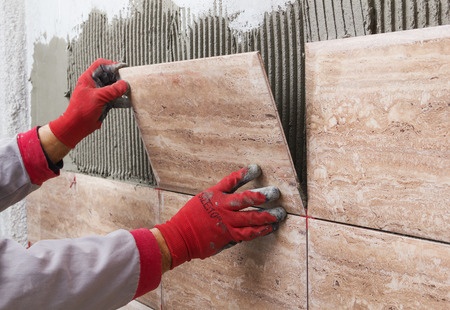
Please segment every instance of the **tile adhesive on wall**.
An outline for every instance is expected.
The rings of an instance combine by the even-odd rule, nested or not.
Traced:
[[[110,22],[102,12],[92,12],[82,27],[81,36],[69,43],[68,88],[73,91],[78,76],[97,58],[101,57],[124,62],[131,66],[151,64],[223,55],[257,50],[261,52],[293,160],[303,188],[306,188],[304,127],[304,61],[303,43],[308,42],[433,26],[450,23],[450,3],[446,0],[427,1],[415,0],[389,0],[383,1],[365,0],[353,1],[349,0],[329,1],[300,0],[291,2],[284,8],[265,13],[263,21],[258,27],[245,31],[236,31],[229,26],[238,15],[228,13],[222,1],[215,1],[213,10],[196,17],[186,8],[178,6],[170,0],[144,0],[137,5],[129,18],[119,17]],[[128,110],[111,110],[101,129],[79,144],[71,154],[72,159],[81,173],[154,184],[152,172],[132,111]]]

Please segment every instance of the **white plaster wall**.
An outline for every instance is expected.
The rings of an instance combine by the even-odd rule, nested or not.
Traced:
[[[0,102],[0,108],[1,112],[0,117],[1,122],[0,131],[0,137],[8,136],[15,133],[20,130],[27,128],[29,121],[29,107],[25,101],[26,87],[25,64],[24,58],[25,56],[25,42],[26,38],[24,24],[25,17],[24,4],[24,0],[4,0],[0,2]]]
[[[25,12],[24,8],[25,4],[25,0],[2,0],[0,3],[0,107],[0,138],[14,136],[15,134],[28,128],[30,123],[30,106],[27,100],[26,64],[25,59],[25,44],[26,38],[24,24],[25,26]],[[12,238],[23,244],[26,244],[26,212],[24,202],[21,202],[5,211],[0,214],[0,237]]]
[[[52,38],[56,37],[64,39],[68,41],[74,39],[81,31],[81,26],[84,21],[88,19],[89,14],[94,8],[107,14],[109,20],[117,16],[125,17],[130,13],[130,8],[135,5],[133,0],[85,0],[81,1],[77,0],[40,0],[38,1],[27,1],[25,9],[26,11],[26,18],[25,20],[27,32],[27,62],[29,63],[27,75],[31,73],[33,58],[33,45],[38,42],[45,44],[50,42]]]

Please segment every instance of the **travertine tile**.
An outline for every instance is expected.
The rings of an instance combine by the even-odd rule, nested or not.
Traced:
[[[428,241],[334,223],[309,219],[308,239],[308,271],[309,309],[450,309],[450,245],[437,242]]]
[[[261,185],[271,185],[278,186],[283,194],[280,203],[292,214],[304,214],[297,177],[281,126],[279,118],[258,52],[138,67],[120,69],[120,76],[131,84],[131,99],[143,140],[146,146],[154,173],[161,188],[194,195],[211,186],[233,171],[252,163],[258,164],[262,167],[264,174],[260,181]]]
[[[29,220],[28,224],[30,241],[35,240],[68,237],[79,237],[91,234],[106,234],[117,229],[132,229],[144,227],[151,227],[159,221],[159,200],[157,191],[148,187],[131,184],[67,172],[63,172],[61,176],[47,181],[40,189],[28,196],[27,201]]]
[[[184,264],[165,274],[162,281],[163,293],[163,309],[306,309],[306,232],[305,221],[303,217],[289,215],[278,231],[271,235],[248,242],[239,244],[205,260],[194,260]],[[163,191],[162,196],[163,206],[161,216],[163,221],[168,219],[192,197]]]
[[[450,26],[306,44],[306,63],[308,206],[308,212],[311,216],[448,242],[450,242],[450,148],[450,123],[449,119],[450,101]]]
[[[133,229],[145,227],[150,228],[159,221],[159,201],[158,192],[152,188],[67,172],[62,172],[61,176],[48,181],[39,189],[27,197],[28,238],[31,243],[44,239],[73,238],[95,234],[103,235],[118,229]],[[161,290],[159,288],[139,298],[141,302],[156,309],[160,308]]]

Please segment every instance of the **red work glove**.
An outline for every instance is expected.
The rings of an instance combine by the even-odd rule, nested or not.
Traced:
[[[49,123],[50,128],[54,135],[64,144],[68,147],[73,148],[85,137],[97,129],[99,129],[106,114],[113,107],[130,107],[129,103],[124,103],[124,101],[113,101],[116,99],[120,99],[127,91],[129,87],[125,81],[119,79],[118,70],[126,65],[122,63],[116,63],[112,61],[103,59],[98,59],[79,77],[78,81],[69,103],[67,110],[57,119]]]
[[[222,250],[242,241],[248,241],[260,236],[266,235],[276,230],[280,221],[286,217],[286,211],[281,207],[266,210],[262,209],[258,210],[239,211],[245,208],[278,199],[280,194],[276,187],[268,187],[252,190],[248,190],[241,193],[232,193],[241,186],[257,177],[262,173],[258,165],[252,165],[235,172],[226,177],[216,185],[202,192],[194,197],[167,222],[156,226],[163,236],[169,249],[172,259],[171,269],[194,258],[199,258],[203,259],[218,253]]]

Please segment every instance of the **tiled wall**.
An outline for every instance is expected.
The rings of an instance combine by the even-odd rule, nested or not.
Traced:
[[[153,64],[254,51],[260,51],[263,59],[289,148],[302,188],[306,192],[306,155],[304,133],[305,96],[304,85],[304,43],[375,34],[450,24],[450,4],[448,0],[365,0],[353,1],[349,0],[333,1],[302,0],[286,1],[286,5],[266,13],[261,23],[247,31],[234,30],[231,25],[236,16],[227,12],[227,0],[207,0],[213,9],[198,16],[191,16],[189,4],[181,8],[171,0],[144,0],[134,4],[129,15],[109,21],[107,15],[97,11],[92,12],[86,22],[80,25],[81,33],[68,44],[68,94],[74,88],[77,78],[96,58],[101,57],[125,62],[132,66]],[[155,185],[155,180],[132,113],[127,109],[111,111],[104,123],[103,130],[92,135],[79,144],[71,155],[79,172],[106,177]],[[236,15],[251,13],[244,9]]]
[[[242,243],[207,260],[189,262],[166,274],[160,288],[139,300],[154,308],[176,309],[234,308],[239,309],[307,309],[307,246],[305,212],[295,172],[261,59],[259,53],[246,53],[238,55],[122,69],[120,74],[130,82],[133,108],[158,181],[158,189],[147,186],[128,184],[65,171],[61,177],[50,181],[29,199],[30,238],[32,242],[40,239],[101,234],[120,228],[152,227],[156,223],[164,222],[177,212],[193,194],[212,186],[228,173],[241,167],[242,163],[258,163],[262,169],[263,175],[246,185],[246,189],[271,185],[278,187],[282,193],[279,203],[291,214],[275,234],[247,243]]]
[[[64,172],[59,177],[49,180],[38,190],[30,195],[27,200],[28,237],[31,244],[43,239],[76,238],[94,234],[103,235],[118,229],[134,229],[146,227],[152,227],[159,222],[159,192],[146,186],[142,186],[113,181],[74,173]],[[160,309],[161,287],[154,291],[142,297],[142,301],[155,309]]]
[[[155,309],[307,309],[306,231],[305,217],[289,215],[286,221],[275,234],[254,241],[239,244],[208,259],[188,262],[165,274],[158,289],[140,298],[139,301]],[[40,239],[78,237],[94,234],[104,234],[120,228],[129,229],[148,227],[167,220],[189,200],[191,196],[162,190],[68,172],[64,172],[60,177],[50,180],[28,198],[28,222],[30,243],[34,243]]]
[[[373,309],[449,309],[450,305],[449,189],[448,66],[438,64],[449,63],[447,44],[436,53],[414,54],[400,49],[389,57],[389,49],[381,49],[375,36],[351,45],[353,39],[307,44],[306,77],[317,79],[307,81],[308,118],[308,170],[309,218],[292,215],[275,235],[230,249],[209,260],[190,262],[168,273],[157,290],[143,297],[141,301],[153,308],[178,309],[230,308],[237,309]],[[28,199],[29,238],[31,242],[47,238],[75,237],[93,233],[104,234],[118,228],[148,227],[169,218],[189,197],[148,187],[68,172],[46,184]],[[392,1],[341,1],[339,5],[328,7],[331,1],[295,1],[288,14],[269,14],[262,29],[252,33],[248,42],[239,46],[232,40],[223,45],[229,53],[265,48],[266,57],[275,50],[266,47],[280,44],[276,51],[285,51],[282,44],[298,52],[300,41],[291,41],[287,31],[285,44],[273,38],[270,29],[305,18],[305,41],[312,41],[430,26],[449,22],[449,1]],[[124,174],[126,179],[154,182],[142,147],[135,144],[140,138],[131,113],[111,115],[102,133],[92,137],[96,141],[109,141],[101,145],[99,153],[95,143],[89,143],[75,155],[83,172],[114,177]],[[74,66],[69,69],[71,83],[96,56],[125,60],[132,65],[139,65],[139,55],[156,56],[166,51],[156,44],[154,54],[142,52],[147,43],[145,36],[132,37],[128,35],[133,27],[144,26],[145,15],[138,15],[129,23],[117,19],[113,32],[91,37],[96,43],[117,35],[116,48],[93,49],[87,58],[85,46],[91,46],[89,37],[81,35],[77,45],[69,46]],[[278,106],[284,113],[284,127],[290,132],[288,139],[298,170],[302,167],[302,89],[282,95],[283,85],[293,90],[283,77],[295,67],[295,82],[303,78],[301,53],[280,57],[266,64]],[[228,21],[205,18],[193,28],[191,42],[200,42],[209,21]],[[92,14],[85,26],[107,29],[103,14]],[[421,79],[415,79],[414,69],[431,61],[435,62]],[[158,1],[146,2],[145,9],[165,12]],[[108,126],[119,126],[127,137],[113,135],[117,131],[108,131]],[[215,54],[214,50],[193,43],[193,47]],[[136,45],[121,45],[125,37]],[[343,53],[332,59],[328,51]],[[82,156],[98,153],[97,159]],[[117,149],[123,140],[126,149]],[[367,49],[359,50],[365,41]],[[295,35],[303,31],[297,26]],[[122,160],[119,164],[109,158]],[[340,19],[338,10],[344,13]]]
[[[308,228],[308,285],[310,309],[448,309],[450,305],[450,226],[450,179],[449,132],[450,90],[448,83],[450,76],[450,25],[433,28],[306,44],[306,59],[308,186]]]
[[[448,135],[449,98],[450,58],[450,26],[422,30],[308,44],[306,48],[308,63],[306,69],[308,95],[307,100],[308,192],[309,200],[308,217],[291,214],[275,234],[247,243],[242,243],[209,259],[189,262],[165,274],[159,288],[139,300],[154,309],[336,309],[448,309],[450,305],[450,250],[448,202],[450,198]],[[28,199],[29,236],[31,242],[46,238],[76,237],[93,233],[104,234],[118,228],[150,227],[171,217],[192,196],[73,173],[64,172],[62,176],[48,182]]]
[[[449,275],[450,269],[450,245],[434,241],[425,240],[320,220],[310,220],[308,232],[308,273],[309,309],[448,309],[450,305],[449,293],[450,283]]]

